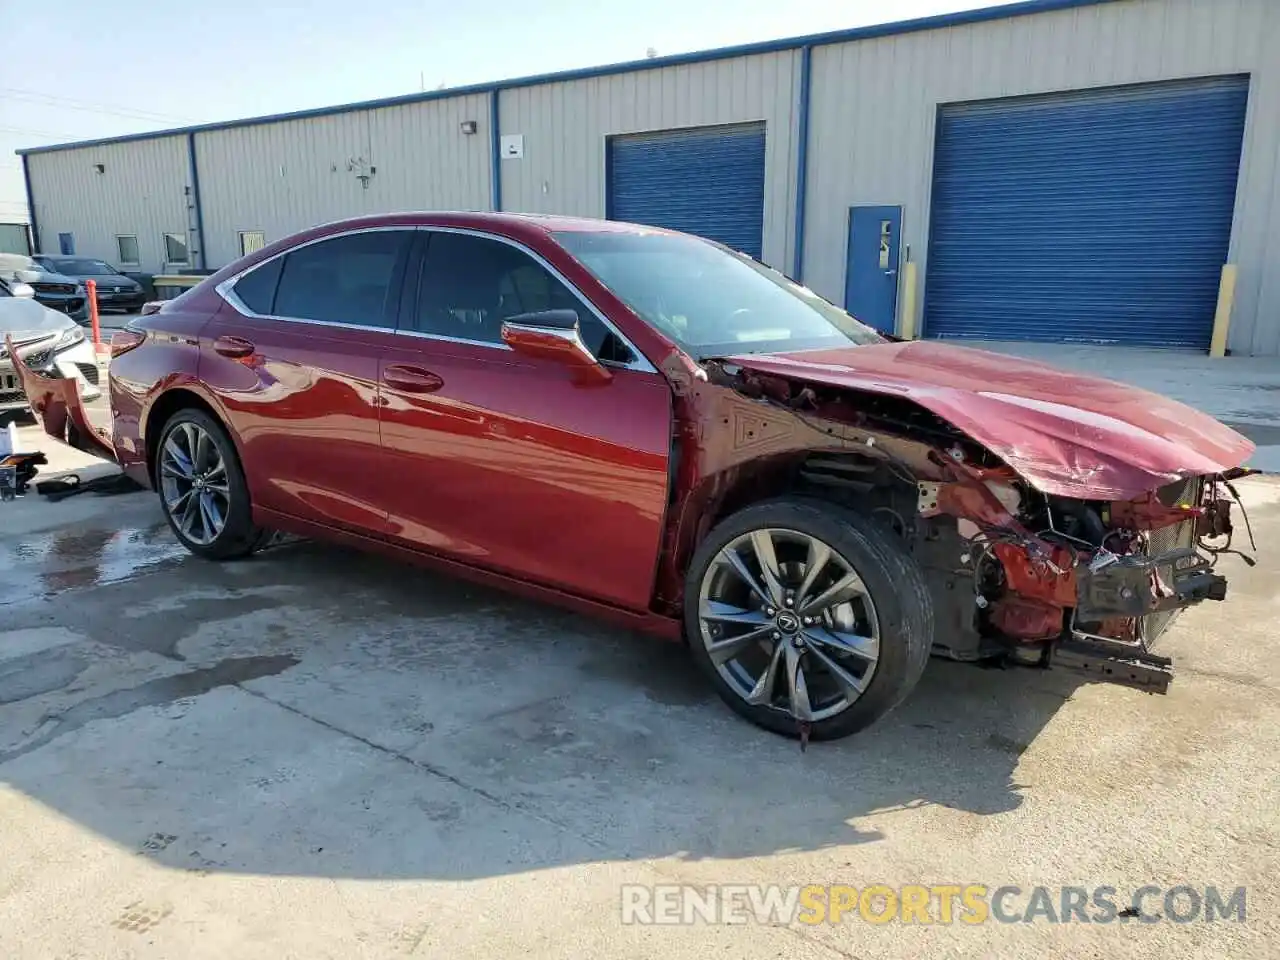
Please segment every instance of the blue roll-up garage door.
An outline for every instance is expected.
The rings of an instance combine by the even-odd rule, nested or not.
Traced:
[[[715,240],[760,259],[762,252],[765,163],[765,127],[763,123],[680,130],[672,130],[613,137],[608,141],[608,175],[607,218],[681,230]]]
[[[1235,76],[941,107],[937,131],[923,328],[926,336],[1055,341],[1085,341],[1204,348],[1209,344],[1221,270],[1227,259],[1248,92],[1247,78]]]

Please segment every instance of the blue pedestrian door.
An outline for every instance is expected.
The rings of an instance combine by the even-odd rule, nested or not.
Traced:
[[[762,254],[765,171],[765,124],[756,123],[662,131],[611,137],[608,142],[606,218],[633,222],[686,232],[712,239],[760,260]]]
[[[846,274],[845,307],[854,317],[882,332],[894,334],[897,303],[901,220],[901,206],[856,206],[850,208]]]
[[[1220,77],[943,106],[938,114],[923,327],[925,336],[1110,343],[1208,348],[1222,269],[1228,257],[1248,96],[1248,77]]]
[[[61,255],[75,255],[74,235],[69,232],[63,232],[58,234],[59,240],[59,247]]]

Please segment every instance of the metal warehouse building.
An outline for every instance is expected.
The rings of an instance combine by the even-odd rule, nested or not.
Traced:
[[[95,256],[144,273],[218,268],[266,241],[335,218],[398,209],[494,209],[611,217],[691,230],[758,256],[882,329],[923,336],[1088,341],[1209,348],[1217,317],[1230,319],[1228,348],[1235,353],[1280,357],[1280,0],[1034,0],[954,15],[311,111],[23,151],[33,227],[40,250]]]

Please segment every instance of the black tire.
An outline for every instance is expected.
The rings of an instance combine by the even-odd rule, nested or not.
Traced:
[[[194,408],[184,408],[173,414],[163,428],[156,451],[154,486],[161,499],[162,510],[176,538],[193,554],[209,560],[224,561],[244,558],[261,549],[271,538],[272,532],[255,526],[252,521],[252,507],[248,487],[235,446],[224,427],[214,418],[202,410]],[[197,426],[210,436],[225,464],[230,495],[226,523],[217,537],[207,544],[196,543],[185,535],[164,503],[164,495],[159,476],[161,453],[172,432],[187,422]]]
[[[702,640],[699,605],[702,579],[718,553],[735,539],[756,529],[787,528],[822,540],[855,570],[867,587],[876,608],[880,631],[879,659],[865,691],[839,714],[810,723],[809,736],[813,739],[836,739],[851,735],[883,717],[905,700],[919,681],[931,652],[934,628],[932,599],[919,566],[892,531],[853,511],[824,501],[801,498],[785,498],[758,503],[726,518],[713,529],[695,553],[686,576],[684,608],[685,630],[694,659],[727,704],[743,717],[764,728],[791,737],[799,737],[802,724],[782,709],[748,703],[718,672]]]

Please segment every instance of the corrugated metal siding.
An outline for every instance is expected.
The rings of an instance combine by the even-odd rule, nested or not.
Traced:
[[[691,233],[717,241],[757,258],[761,257],[765,184],[766,125],[750,124],[642,134],[611,138],[608,145],[608,189],[607,214],[610,219],[637,222]]]
[[[500,96],[501,133],[524,135],[524,158],[501,161],[503,205],[506,210],[602,217],[606,214],[606,139],[614,135],[758,121],[766,123],[763,259],[781,269],[789,269],[792,246],[792,212],[795,183],[795,105],[799,82],[799,52],[782,52],[504,91]]]
[[[185,137],[178,136],[133,143],[105,145],[30,156],[28,161],[43,252],[58,253],[58,233],[72,232],[77,254],[118,263],[117,234],[137,235],[143,272],[161,272],[164,268],[162,235],[166,232],[186,233],[189,227],[186,189],[190,180]],[[105,172],[98,174],[93,165],[101,163]]]
[[[1209,347],[1222,265],[1227,257],[1248,93],[1247,76],[945,106],[940,111],[936,144],[923,335],[1013,340],[1117,342],[1139,345]]]
[[[899,203],[904,206],[903,239],[926,279],[929,271],[926,247],[936,115],[940,104],[1182,78],[1250,73],[1250,99],[1229,256],[1241,268],[1229,344],[1234,353],[1280,355],[1280,176],[1280,38],[1280,3],[1264,0],[1121,0],[1117,3],[814,49],[810,126],[805,281],[816,290],[838,302],[844,286],[846,210],[856,204]]]
[[[488,202],[489,165],[487,101],[483,95],[468,96],[340,115],[200,133],[195,136],[202,191],[205,233],[211,266],[222,266],[238,257],[237,234],[242,230],[262,230],[269,242],[316,224],[342,218],[386,211],[425,209],[486,209]],[[459,130],[462,120],[477,120],[479,132],[468,136]],[[358,177],[369,173],[367,189]]]

